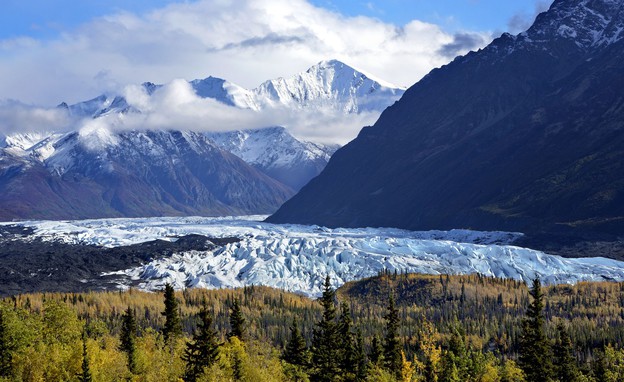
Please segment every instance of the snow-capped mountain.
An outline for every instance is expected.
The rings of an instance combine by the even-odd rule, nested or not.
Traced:
[[[243,160],[217,147],[201,133],[174,131],[111,131],[105,128],[96,128],[91,130],[39,136],[32,135],[12,136],[7,139],[8,146],[0,151],[0,219],[47,218],[61,219],[87,217],[151,216],[200,214],[205,215],[234,215],[273,210],[294,193],[291,189],[248,165]]]
[[[570,259],[549,255],[542,252],[508,245],[521,234],[502,232],[483,232],[460,230],[420,232],[386,228],[332,229],[316,226],[292,225],[274,225],[258,221],[261,216],[242,219],[186,217],[182,218],[114,219],[56,222],[52,221],[26,222],[20,224],[34,229],[33,236],[45,240],[79,244],[93,244],[114,247],[159,239],[166,240],[190,234],[198,234],[213,238],[237,237],[241,240],[212,250],[180,252],[170,257],[158,259],[138,267],[112,273],[119,277],[122,284],[132,278],[142,289],[159,290],[167,282],[179,289],[190,287],[215,288],[241,287],[247,285],[266,285],[314,296],[320,294],[324,277],[329,274],[334,286],[338,287],[345,282],[375,275],[382,270],[431,274],[478,274],[529,281],[539,276],[544,283],[570,283],[586,280],[624,280],[624,262],[599,257]]]
[[[249,90],[220,78],[209,77],[188,82],[200,98],[210,98],[227,105],[256,111],[278,109],[307,109],[339,112],[347,114],[356,114],[362,112],[381,112],[401,97],[405,89],[393,85],[380,80],[376,80],[357,70],[337,60],[321,61],[304,72],[296,74],[288,78],[279,78],[266,81],[256,88]],[[58,106],[66,108],[74,115],[85,117],[96,117],[111,111],[124,112],[131,110],[123,96],[116,94],[102,95],[91,100],[71,105],[64,103]],[[149,96],[163,85],[147,82],[141,85]]]
[[[321,62],[302,73],[297,74],[289,78],[280,78],[265,82],[251,92],[255,95],[257,104],[263,107],[273,107],[280,106],[306,108],[328,109],[340,111],[344,113],[356,113],[368,111],[375,111],[380,112],[400,98],[405,90],[379,80],[374,80],[361,72],[337,60],[330,60]]]
[[[303,186],[311,179],[320,173],[327,163],[332,154],[338,149],[338,145],[325,145],[297,140],[282,127],[269,128],[217,133],[207,133],[207,136],[221,148],[239,157],[249,164],[290,187],[295,190],[299,190]]]

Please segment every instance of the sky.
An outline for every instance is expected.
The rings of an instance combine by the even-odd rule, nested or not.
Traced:
[[[337,59],[376,77],[400,86],[410,86],[434,68],[446,64],[458,55],[481,48],[503,32],[519,33],[530,25],[538,12],[546,10],[551,2],[547,0],[370,0],[132,0],[3,0],[0,20],[0,127],[10,113],[2,109],[16,104],[50,108],[64,101],[71,104],[92,98],[103,93],[121,93],[127,86],[147,81],[164,84],[180,79],[190,80],[210,76],[220,77],[247,88],[253,88],[268,79],[290,76],[326,59]]]

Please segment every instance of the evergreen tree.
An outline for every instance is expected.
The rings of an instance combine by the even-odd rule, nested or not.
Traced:
[[[320,302],[323,309],[322,319],[317,324],[313,332],[312,351],[312,367],[311,380],[323,382],[337,380],[340,374],[339,361],[338,331],[336,323],[335,292],[331,286],[330,279],[327,275],[324,285],[323,293]]]
[[[375,365],[380,366],[383,361],[383,348],[378,336],[374,335],[372,340],[370,353],[369,355],[369,359],[373,365]]]
[[[219,348],[216,331],[212,329],[212,319],[208,310],[205,298],[202,303],[202,307],[199,313],[200,322],[197,329],[193,335],[192,341],[188,342],[182,358],[186,363],[185,372],[183,378],[184,382],[195,382],[203,373],[205,367],[210,367],[217,359]]]
[[[164,295],[165,310],[161,313],[165,318],[165,324],[162,330],[165,344],[168,344],[170,340],[178,336],[182,333],[182,327],[179,315],[179,310],[178,303],[175,296],[175,292],[172,286],[168,282],[165,286]]]
[[[283,360],[293,365],[300,366],[306,368],[309,364],[309,358],[305,339],[299,329],[296,318],[294,318],[290,329],[290,338],[282,355]]]
[[[10,377],[12,373],[12,367],[13,347],[10,340],[9,334],[9,330],[7,320],[4,312],[0,307],[0,377]]]
[[[351,381],[355,380],[356,370],[356,365],[355,361],[356,353],[356,345],[354,336],[351,330],[352,320],[348,303],[344,302],[341,305],[341,314],[338,323],[338,332],[339,354],[340,368],[342,372],[342,377],[343,381]]]
[[[452,330],[452,334],[448,344],[448,348],[444,353],[442,360],[442,368],[440,381],[444,382],[459,381],[469,380],[469,376],[470,360],[471,358],[465,342],[465,336],[457,324]]]
[[[120,344],[119,349],[126,353],[128,369],[133,375],[136,371],[136,338],[137,326],[134,312],[129,306],[122,317],[122,325],[120,335]]]
[[[82,373],[78,376],[78,380],[81,382],[91,382],[92,380],[92,376],[90,371],[88,355],[87,348],[87,338],[86,333],[83,333],[82,339],[83,343],[83,352],[82,369]]]
[[[364,350],[364,342],[361,330],[358,329],[356,336],[356,343],[354,359],[355,371],[355,381],[362,381],[366,380],[368,372],[367,367],[367,363],[366,356]]]
[[[228,335],[228,338],[235,336],[240,340],[243,341],[244,331],[245,319],[242,313],[239,299],[235,299],[233,302],[230,313],[230,321],[231,331]]]
[[[398,310],[395,306],[394,296],[390,295],[389,302],[387,309],[387,313],[383,316],[386,321],[386,333],[384,341],[384,364],[385,368],[399,379],[401,378],[402,359],[401,354],[402,349],[399,338],[399,319]]]
[[[544,328],[545,324],[545,318],[543,313],[544,305],[544,297],[539,279],[535,279],[529,293],[533,299],[528,308],[526,315],[522,323],[522,335],[520,339],[520,365],[525,373],[528,380],[534,382],[546,382],[550,380],[552,368],[550,353],[551,353],[550,344],[546,336]]]
[[[605,382],[609,381],[607,377],[607,363],[606,356],[604,351],[597,351],[594,355],[591,365],[592,372],[595,382]]]
[[[556,379],[561,382],[574,382],[578,380],[579,373],[577,367],[571,340],[565,326],[560,322],[557,326],[558,337],[553,348],[554,370]]]
[[[232,366],[233,376],[235,381],[239,381],[243,379],[243,363],[240,352],[234,352],[233,357]]]

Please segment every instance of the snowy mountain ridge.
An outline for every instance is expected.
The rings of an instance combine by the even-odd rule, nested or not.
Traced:
[[[249,90],[223,79],[210,76],[206,78],[193,80],[189,83],[197,95],[202,98],[210,98],[230,106],[257,111],[284,108],[331,110],[349,114],[369,111],[380,112],[400,98],[405,89],[390,84],[381,80],[375,80],[363,73],[337,60],[322,61],[305,71],[286,78],[279,78],[266,81],[256,88]],[[112,94],[110,95],[101,95],[93,99],[72,105],[64,103],[58,106],[68,109],[72,115],[80,117],[95,117],[112,112],[126,112],[130,109],[125,99],[121,95]],[[163,86],[147,82],[141,85],[149,96]]]
[[[564,45],[574,45],[581,54],[586,54],[603,49],[621,40],[624,36],[624,0],[555,0],[548,11],[539,14],[534,23],[528,30],[517,35],[505,33],[491,45],[483,49],[497,52],[502,49],[510,53],[517,49],[531,50],[536,46],[540,46],[554,55],[558,55],[559,47],[549,46],[554,41]]]
[[[534,25],[526,32],[530,40],[541,40],[548,36],[556,36],[573,41],[579,48],[588,49],[605,46],[616,42],[623,37],[624,23],[624,0],[586,0],[580,1],[558,0],[552,4],[548,14],[544,13],[539,16]]]
[[[198,234],[216,238],[237,237],[241,240],[210,251],[190,251],[153,261],[138,267],[112,273],[119,277],[119,285],[127,285],[130,279],[142,289],[159,290],[167,282],[179,289],[191,287],[214,288],[229,288],[250,285],[265,285],[313,296],[319,295],[326,275],[330,276],[335,288],[348,281],[373,276],[383,270],[432,274],[468,274],[473,273],[529,281],[538,276],[546,283],[573,283],[585,280],[624,280],[624,263],[606,258],[564,258],[525,248],[509,245],[522,234],[503,232],[483,232],[463,230],[417,232],[390,228],[329,229],[324,227],[288,224],[278,225],[260,222],[263,216],[251,216],[239,218],[228,217],[220,218],[187,217],[183,218],[114,219],[72,221],[35,221],[19,223],[34,229],[33,238],[70,243],[103,245],[111,247],[138,243],[156,239],[171,240],[183,235]]]
[[[64,219],[71,218],[138,216],[169,216],[199,214],[206,216],[271,212],[293,194],[292,189],[249,165],[239,158],[219,148],[202,133],[183,131],[113,131],[97,125],[92,129],[83,129],[62,134],[54,134],[34,145],[26,139],[11,141],[15,145],[0,150],[0,220],[32,218]]]
[[[289,78],[279,78],[265,82],[252,91],[261,107],[274,107],[278,105],[290,107],[328,109],[337,110],[347,114],[357,113],[365,111],[381,111],[391,104],[390,100],[398,100],[405,90],[380,80],[373,80],[361,72],[337,60],[327,60],[313,66],[306,71],[295,75]]]

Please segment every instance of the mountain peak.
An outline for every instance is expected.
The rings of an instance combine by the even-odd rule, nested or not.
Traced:
[[[624,0],[556,0],[551,6],[549,10],[538,15],[534,24],[525,34],[532,41],[559,40],[567,40],[574,43],[583,50],[608,45],[617,41],[624,37]]]
[[[339,72],[354,76],[355,77],[359,77],[373,81],[383,87],[395,89],[405,89],[401,87],[378,78],[360,69],[356,68],[337,59],[331,59],[327,60],[323,60],[309,68],[306,72],[307,73],[317,72],[323,70],[332,70],[335,72]]]
[[[279,78],[265,82],[252,91],[262,100],[264,105],[282,105],[308,108],[331,109],[348,114],[366,111],[381,111],[389,105],[391,100],[397,100],[403,94],[404,89],[374,78],[336,59],[320,61],[305,71],[294,75],[288,78]]]
[[[342,68],[346,66],[347,67],[351,69],[356,70],[355,69],[338,60],[334,59],[329,59],[331,60],[325,60],[321,61],[315,65],[314,65],[309,69],[307,70],[311,70],[314,68]]]

